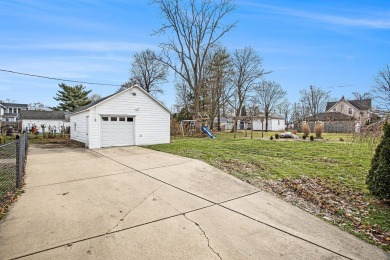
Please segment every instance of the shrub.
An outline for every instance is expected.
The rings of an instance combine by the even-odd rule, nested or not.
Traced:
[[[310,137],[311,142],[312,141],[314,141],[314,136],[312,134]]]
[[[279,139],[279,134],[275,134],[275,139]]]
[[[306,135],[304,135],[301,137],[305,140],[306,139]]]
[[[389,200],[390,198],[390,126],[387,121],[386,121],[383,127],[384,132],[380,142],[375,151],[374,157],[372,158],[371,165],[366,181],[368,188],[373,195],[380,199]]]
[[[304,134],[304,136],[307,136],[305,137],[309,136],[310,132],[310,128],[309,124],[305,121],[303,121],[302,124],[302,130]]]
[[[345,140],[341,137],[340,136],[339,141],[343,142]]]
[[[292,133],[292,134],[296,135],[297,134],[297,130],[293,130]]]
[[[273,136],[270,136],[270,140],[273,140]]]
[[[317,140],[318,139],[321,139],[322,137],[322,135],[324,127],[324,123],[320,121],[317,121],[315,124],[314,130],[316,135]]]

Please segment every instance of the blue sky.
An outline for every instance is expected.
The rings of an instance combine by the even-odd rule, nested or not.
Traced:
[[[370,90],[374,76],[390,62],[390,0],[360,1],[339,1],[329,0],[315,1],[244,0],[236,1],[237,9],[224,21],[227,23],[238,20],[237,26],[221,42],[230,50],[251,46],[256,49],[263,59],[264,69],[274,71],[265,78],[279,82],[288,93],[290,101],[297,101],[299,97],[299,90],[307,88],[311,85],[319,86],[330,92],[332,97],[338,99],[343,95],[349,97],[353,91],[365,92]],[[11,70],[33,74],[83,81],[115,84],[119,85],[128,80],[132,54],[147,48],[158,50],[158,44],[164,40],[164,36],[151,36],[153,29],[157,29],[161,23],[157,6],[151,5],[146,1],[127,0],[107,1],[84,0],[74,1],[24,1],[0,0],[0,69]],[[53,99],[61,82],[21,76],[0,72],[0,99],[9,99],[24,103],[41,102],[49,106],[56,106],[57,102]],[[158,97],[169,107],[175,103],[173,81],[164,86],[165,94]],[[113,93],[118,87],[87,85],[92,92],[104,96]]]

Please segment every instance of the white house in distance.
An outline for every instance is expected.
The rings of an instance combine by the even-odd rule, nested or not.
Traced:
[[[280,131],[285,130],[286,127],[284,118],[276,114],[270,114],[268,120],[268,131]],[[253,123],[253,130],[266,130],[266,122],[264,119],[263,123],[259,120],[254,120]]]
[[[2,121],[2,117],[4,113],[5,109],[5,108],[1,103],[0,105],[0,121]]]
[[[22,122],[22,129],[28,131],[35,126],[38,132],[41,133],[43,132],[42,125],[45,127],[45,131],[48,132],[49,128],[53,131],[57,133],[61,132],[62,129],[70,126],[69,117],[68,120],[64,111],[47,111],[25,110],[20,111],[20,119]]]
[[[163,105],[144,90],[137,85],[101,99],[79,109],[70,115],[70,138],[75,141],[83,143],[90,149],[117,146],[142,145],[170,143],[170,111]]]
[[[285,130],[286,127],[284,118],[276,114],[270,114],[268,120],[268,131],[280,131]],[[258,131],[265,130],[266,128],[266,121],[264,120],[262,125],[262,121],[258,119],[253,121],[253,129],[254,131]],[[247,129],[251,129],[252,127],[251,123],[247,123],[239,120],[238,123],[238,129],[242,130]],[[227,119],[226,127],[227,131],[232,129],[234,124],[234,120],[233,118],[229,118],[230,119]]]
[[[26,104],[8,103],[1,103],[2,107],[3,105],[4,112],[2,116],[2,121],[5,122],[15,122],[18,120],[20,113],[22,110],[26,110],[28,109],[28,105]]]

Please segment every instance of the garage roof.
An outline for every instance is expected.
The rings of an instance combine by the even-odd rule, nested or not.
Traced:
[[[26,110],[21,110],[20,112],[22,121],[23,119],[27,120],[30,119],[49,120],[65,120],[65,112],[63,111],[46,111]]]
[[[135,86],[128,88],[124,90],[110,95],[102,98],[87,105],[79,108],[73,113],[71,114],[76,114],[87,110],[105,101],[110,99],[115,96],[119,95],[127,91],[129,91],[133,89],[134,88],[136,88],[143,92],[147,95],[153,100],[170,113],[171,113],[170,110],[155,98],[152,96],[142,88],[137,85],[133,85]]]

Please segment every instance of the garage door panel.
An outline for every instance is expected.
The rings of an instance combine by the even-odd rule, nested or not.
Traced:
[[[110,119],[106,121],[101,120],[101,147],[120,146],[135,145],[134,130],[134,124],[133,119],[129,120],[125,117],[118,117],[113,122],[111,117],[107,117]]]

